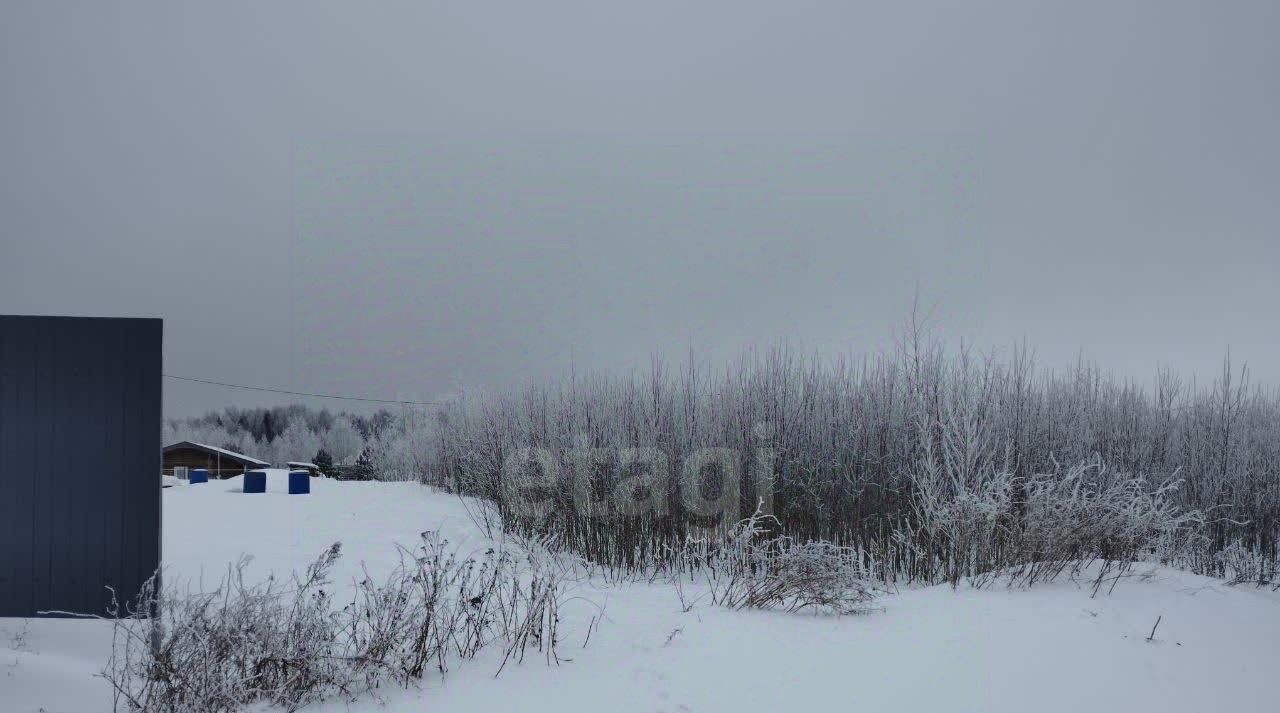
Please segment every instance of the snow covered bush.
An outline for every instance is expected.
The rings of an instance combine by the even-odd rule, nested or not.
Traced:
[[[683,568],[707,586],[712,603],[732,609],[777,609],[789,612],[809,611],[815,613],[849,614],[864,611],[876,596],[877,590],[868,582],[856,551],[827,542],[799,542],[789,536],[770,536],[766,524],[771,518],[757,513],[728,529],[721,537],[711,540],[689,540],[683,551]]]
[[[220,588],[212,592],[182,595],[146,589],[126,614],[159,610],[158,617],[125,617],[114,620],[113,653],[102,675],[113,686],[115,711],[178,712],[231,712],[258,700],[293,709],[337,691],[348,691],[352,673],[336,653],[340,630],[330,605],[332,595],[324,591],[329,570],[340,554],[337,544],[309,566],[305,574],[288,587],[272,579],[259,584],[248,585],[242,577],[247,559],[230,569]]]
[[[339,601],[328,575],[341,553],[336,543],[288,585],[272,579],[250,585],[243,577],[245,562],[231,569],[215,592],[190,594],[148,592],[114,623],[113,654],[103,674],[115,692],[115,711],[229,713],[258,702],[292,710],[325,699],[353,700],[389,681],[407,687],[432,670],[446,672],[454,661],[470,659],[490,647],[501,652],[501,667],[536,650],[550,663],[558,662],[560,608],[565,586],[557,567],[537,551],[526,551],[523,557],[492,550],[477,558],[461,558],[433,533],[426,532],[418,549],[402,552],[401,563],[382,580],[366,576],[347,599]],[[126,615],[159,606],[159,617],[147,618]]]
[[[915,518],[900,530],[897,542],[909,543],[932,570],[925,579],[945,581],[956,587],[963,579],[981,587],[1005,576],[1010,584],[1027,586],[1054,579],[1066,571],[1077,573],[1094,561],[1105,562],[1102,572],[1125,571],[1135,562],[1153,558],[1159,544],[1202,524],[1200,512],[1182,509],[1174,500],[1180,483],[1172,480],[1153,487],[1140,477],[1111,472],[1099,460],[1018,477],[1010,465],[1011,455],[998,449],[991,435],[992,405],[980,396],[986,378],[957,378],[944,392],[932,394],[935,409],[920,409],[921,457],[912,473]]]
[[[1088,562],[1103,561],[1123,570],[1134,563],[1154,559],[1160,545],[1170,537],[1198,528],[1203,518],[1198,512],[1182,510],[1172,499],[1180,483],[1171,481],[1152,487],[1142,478],[1110,473],[1100,463],[1075,465],[1062,473],[1035,475],[1021,484],[1025,495],[1020,512],[1011,513],[1007,558],[1013,561],[1004,567],[1011,583],[1028,585],[1054,578],[1069,567],[1077,572]]]
[[[1215,553],[1214,558],[1225,578],[1233,584],[1254,583],[1261,585],[1273,583],[1277,578],[1276,574],[1280,567],[1280,561],[1267,558],[1255,548],[1248,547],[1238,541],[1233,541],[1223,549]]]

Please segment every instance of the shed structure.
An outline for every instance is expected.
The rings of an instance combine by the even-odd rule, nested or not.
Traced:
[[[210,478],[227,478],[242,474],[250,470],[269,468],[268,462],[230,450],[191,441],[180,441],[163,447],[163,475],[174,475],[174,467],[200,468],[208,470]]]
[[[304,471],[314,478],[322,475],[319,466],[310,462],[294,461],[290,461],[286,464],[289,471]]]

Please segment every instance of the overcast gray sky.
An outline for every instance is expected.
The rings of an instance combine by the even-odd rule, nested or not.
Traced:
[[[168,372],[301,390],[429,399],[460,385],[502,387],[578,368],[620,370],[693,347],[714,364],[746,347],[783,341],[824,354],[887,349],[917,290],[946,336],[993,348],[1025,338],[1045,364],[1065,364],[1081,353],[1120,373],[1146,378],[1159,364],[1209,377],[1228,348],[1263,380],[1279,382],[1280,233],[1280,2],[855,3],[736,2],[181,3],[6,2],[0,4],[0,312],[165,317]],[[168,383],[169,414],[284,399]]]

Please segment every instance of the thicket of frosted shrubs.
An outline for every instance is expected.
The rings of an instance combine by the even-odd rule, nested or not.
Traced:
[[[1086,363],[1064,371],[1038,368],[1025,350],[998,360],[965,351],[950,353],[915,334],[890,353],[859,360],[820,361],[783,349],[749,354],[727,369],[709,369],[694,358],[675,367],[656,359],[647,372],[624,376],[575,376],[508,394],[462,396],[429,419],[399,425],[408,440],[398,474],[498,502],[506,459],[525,448],[543,448],[555,455],[561,476],[573,470],[575,449],[657,448],[677,465],[699,448],[724,447],[743,454],[770,453],[776,523],[769,531],[801,541],[825,541],[857,552],[868,571],[885,580],[935,582],[990,578],[997,572],[1028,583],[1091,560],[1125,563],[1156,558],[1202,573],[1264,583],[1275,578],[1280,510],[1280,398],[1275,390],[1248,385],[1246,371],[1227,365],[1214,381],[1196,384],[1162,371],[1149,386],[1117,379]],[[660,567],[686,549],[690,535],[675,497],[662,517],[592,519],[574,509],[571,483],[562,482],[550,521],[527,522],[504,510],[506,526],[553,533],[567,546],[595,562],[621,569]],[[598,487],[620,476],[615,463],[593,465]],[[750,516],[754,503],[744,494],[741,514]]]

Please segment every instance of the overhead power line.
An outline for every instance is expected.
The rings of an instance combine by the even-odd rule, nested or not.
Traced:
[[[293,391],[284,389],[237,384],[170,374],[163,374],[164,378],[244,390],[301,396],[363,402],[405,405],[437,406],[442,402],[385,399]]]

